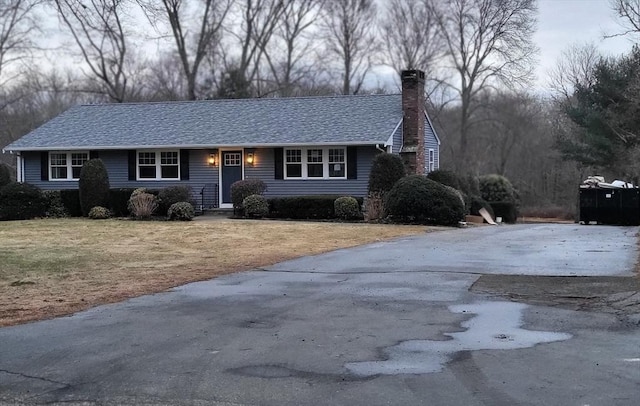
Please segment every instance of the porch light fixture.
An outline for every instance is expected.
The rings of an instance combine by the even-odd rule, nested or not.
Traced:
[[[209,166],[213,166],[213,167],[217,166],[217,159],[218,151],[216,150],[214,150],[209,154],[207,163],[208,161]]]
[[[254,165],[255,157],[255,153],[252,151],[247,151],[246,154],[246,161],[247,165],[252,166]]]

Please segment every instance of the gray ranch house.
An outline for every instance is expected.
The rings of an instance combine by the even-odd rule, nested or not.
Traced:
[[[77,189],[80,169],[87,160],[100,157],[108,170],[111,188],[158,188],[177,185],[191,185],[196,201],[204,207],[231,207],[230,185],[240,179],[262,179],[267,185],[266,196],[282,196],[323,194],[365,196],[372,159],[382,151],[401,155],[410,172],[425,173],[439,168],[439,140],[424,107],[424,72],[414,70],[402,72],[402,95],[395,95],[277,98],[84,105],[73,107],[2,149],[17,156],[17,180],[50,190]]]

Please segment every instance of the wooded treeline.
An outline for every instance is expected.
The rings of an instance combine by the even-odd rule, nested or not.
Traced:
[[[441,167],[463,174],[499,173],[508,177],[518,189],[524,206],[556,205],[573,208],[580,179],[599,170],[626,170],[618,176],[638,176],[623,163],[613,167],[606,162],[580,159],[577,148],[598,149],[579,137],[587,133],[574,108],[588,104],[580,98],[591,83],[584,77],[601,78],[594,72],[605,63],[616,65],[616,60],[602,59],[593,49],[575,48],[559,63],[574,64],[573,69],[559,67],[553,78],[554,97],[535,95],[531,86],[537,49],[531,40],[536,28],[537,0],[82,0],[0,0],[0,146],[6,145],[76,103],[93,103],[378,93],[398,93],[398,81],[388,82],[389,72],[415,68],[427,72],[428,109],[442,141]],[[632,34],[638,33],[639,0],[612,0],[611,5]],[[627,125],[608,138],[635,139],[635,129]],[[624,110],[616,110],[617,120],[634,110],[635,92]],[[0,159],[11,163],[11,157],[5,154]]]

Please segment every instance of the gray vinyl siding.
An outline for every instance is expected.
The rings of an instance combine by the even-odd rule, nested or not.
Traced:
[[[245,166],[245,179],[262,179],[267,185],[266,197],[284,196],[309,195],[331,194],[336,195],[348,195],[360,197],[366,196],[369,176],[372,160],[376,153],[375,147],[358,147],[357,156],[357,179],[315,180],[274,179],[274,149],[256,149],[256,162],[254,167]]]
[[[425,125],[425,168],[429,169],[429,150],[433,148],[435,158],[434,167],[436,170],[439,169],[439,149],[438,140],[428,120],[426,120]]]
[[[402,125],[399,125],[394,133],[392,138],[393,142],[392,149],[392,153],[397,154],[399,154],[401,150],[403,143],[403,134]]]
[[[191,150],[189,154],[189,180],[157,181],[148,180],[144,181],[129,181],[128,176],[128,150],[114,150],[112,151],[99,151],[99,157],[104,163],[107,169],[111,188],[133,188],[144,187],[156,189],[178,185],[187,185],[193,188],[194,196],[198,196],[204,184],[218,183],[218,168],[207,165],[209,150]],[[46,190],[78,189],[78,181],[59,181],[55,180],[41,181],[40,152],[23,152],[25,172],[25,181]]]
[[[266,196],[290,196],[297,195],[330,194],[361,196],[366,196],[368,181],[372,160],[377,151],[374,146],[368,147],[358,147],[357,179],[315,180],[276,180],[274,175],[275,171],[274,162],[274,150],[270,148],[259,149],[255,150],[255,166],[244,165],[244,179],[262,179],[267,185]],[[99,151],[99,157],[104,163],[108,171],[111,188],[131,188],[144,187],[157,189],[169,186],[180,185],[189,185],[193,188],[194,197],[198,198],[203,187],[207,185],[219,183],[218,166],[214,167],[208,165],[207,160],[210,150],[190,150],[189,161],[190,179],[183,181],[128,181],[128,151],[122,149],[116,151]],[[23,152],[25,171],[25,181],[46,190],[78,189],[78,181],[41,181],[40,152]]]

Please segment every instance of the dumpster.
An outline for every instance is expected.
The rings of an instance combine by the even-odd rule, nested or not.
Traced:
[[[591,187],[585,188],[581,187],[579,191],[580,195],[580,222],[587,224],[591,222],[596,222],[600,224],[623,225],[640,225],[640,189],[636,188],[613,188]]]

